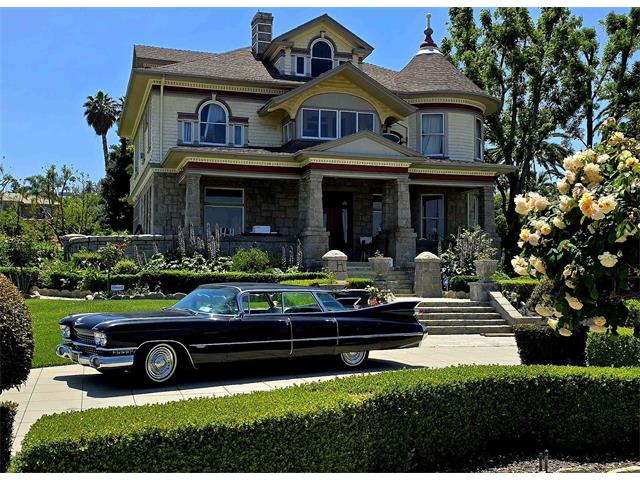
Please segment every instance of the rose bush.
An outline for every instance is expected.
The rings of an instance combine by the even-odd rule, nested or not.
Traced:
[[[621,295],[628,289],[628,276],[638,274],[640,234],[640,142],[615,130],[614,122],[607,121],[604,133],[606,140],[593,149],[579,152],[566,158],[563,163],[565,175],[557,184],[558,193],[548,198],[534,192],[515,197],[516,210],[524,219],[519,242],[522,252],[510,261],[516,273],[537,278],[548,278],[555,285],[535,307],[536,313],[548,318],[548,324],[562,335],[569,336],[584,324],[597,332],[616,331],[617,326],[625,321],[626,311]]]

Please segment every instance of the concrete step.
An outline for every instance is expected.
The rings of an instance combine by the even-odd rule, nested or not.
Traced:
[[[451,326],[474,326],[501,325],[508,325],[504,320],[500,319],[483,319],[477,320],[459,319],[437,320],[431,320],[425,319],[418,317],[419,322],[430,327]]]
[[[469,313],[460,312],[452,313],[425,313],[421,312],[417,315],[419,319],[430,320],[448,320],[452,319],[459,320],[467,320],[471,321],[478,320],[500,319],[503,318],[499,314],[495,312],[491,313],[477,313],[473,312]]]
[[[491,306],[489,302],[484,302],[472,301],[464,299],[459,300],[447,299],[441,300],[425,300],[418,305],[423,308],[426,307],[489,307]]]
[[[462,326],[438,326],[428,327],[428,335],[442,335],[449,334],[447,335],[464,334],[505,334],[512,333],[512,327],[508,325],[489,325],[483,326],[466,325]]]
[[[421,313],[453,313],[457,312],[464,313],[496,313],[493,307],[462,306],[442,307],[426,307],[420,306],[416,309]]]

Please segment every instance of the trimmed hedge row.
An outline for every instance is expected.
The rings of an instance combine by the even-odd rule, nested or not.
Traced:
[[[632,452],[637,447],[640,418],[640,369],[503,366],[471,366],[433,370],[410,370],[352,377],[252,394],[206,399],[194,399],[158,405],[88,410],[42,417],[32,426],[11,466],[11,471],[134,472],[300,472],[439,471],[473,465],[478,457],[499,452],[553,450],[557,454],[619,452]]]
[[[535,288],[539,282],[538,280],[527,278],[517,278],[519,279],[500,280],[496,281],[501,291],[511,291],[516,293],[519,302],[526,302],[531,296]]]
[[[317,287],[322,284],[333,284],[337,282],[324,278],[322,279],[310,279],[290,280],[286,280],[279,282],[280,284],[290,286]]]
[[[640,367],[640,338],[634,337],[631,329],[620,328],[617,335],[590,333],[586,345],[586,357],[587,363],[591,366],[630,367]]]
[[[0,472],[5,472],[9,466],[11,454],[13,429],[14,420],[17,412],[18,404],[14,402],[6,401],[8,402],[0,402]]]
[[[354,289],[363,289],[370,286],[374,285],[374,280],[370,278],[349,277],[346,280],[349,288]]]
[[[523,324],[514,326],[514,333],[519,355],[523,365],[586,365],[585,352],[587,337],[587,328],[567,338],[559,335],[546,325]]]

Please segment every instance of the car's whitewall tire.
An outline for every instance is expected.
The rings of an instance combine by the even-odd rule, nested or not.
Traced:
[[[365,364],[367,360],[369,355],[369,351],[360,351],[356,352],[346,352],[342,353],[338,356],[340,364],[345,367],[352,369],[357,368]]]
[[[151,347],[144,357],[143,371],[145,376],[148,381],[157,384],[162,384],[167,382],[173,378],[177,370],[178,362],[178,356],[173,346],[165,343],[160,343]]]

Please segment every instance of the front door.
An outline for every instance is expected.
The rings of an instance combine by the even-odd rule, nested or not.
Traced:
[[[353,244],[352,233],[352,228],[353,194],[344,192],[333,192],[329,191],[323,193],[323,217],[325,229],[330,233],[329,238],[329,248],[339,250],[350,256],[352,251]]]

